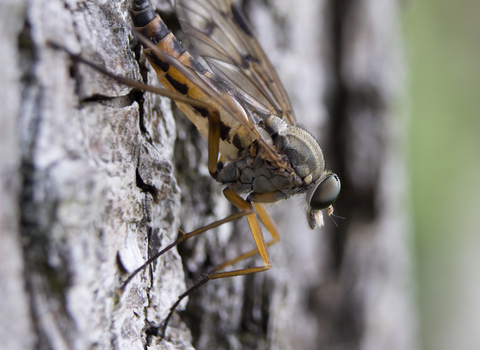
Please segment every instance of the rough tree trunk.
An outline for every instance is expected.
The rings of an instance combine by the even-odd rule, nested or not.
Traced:
[[[70,59],[68,55],[47,45],[50,40],[118,74],[156,84],[156,80],[130,45],[128,2],[106,0],[101,2],[45,0],[0,3],[1,28],[0,85],[0,335],[1,349],[191,349],[246,349],[415,349],[415,314],[413,306],[403,145],[404,121],[395,106],[404,86],[401,39],[398,26],[399,0],[333,1],[304,0],[250,1],[243,6],[290,95],[299,121],[317,138],[326,153],[327,165],[341,177],[343,189],[335,211],[347,219],[338,221],[338,228],[327,218],[325,229],[309,230],[301,199],[290,200],[271,210],[283,240],[270,249],[274,267],[265,273],[210,282],[191,296],[187,308],[174,316],[165,341],[156,334],[174,301],[186,288],[181,258],[174,249],[133,280],[122,296],[117,290],[129,272],[176,237],[179,226],[188,231],[227,215],[232,210],[221,194],[221,187],[208,176],[206,142],[179,112],[171,109],[170,100],[132,91]],[[202,235],[180,246],[188,286],[213,266],[254,246],[243,220]],[[175,27],[166,1],[154,4],[165,12],[166,21]],[[157,193],[145,192],[141,182],[155,186]]]

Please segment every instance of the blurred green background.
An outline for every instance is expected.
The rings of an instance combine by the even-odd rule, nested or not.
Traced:
[[[418,303],[420,314],[420,336],[423,350],[463,349],[480,349],[480,11],[480,0],[409,0],[404,3],[405,9],[403,23],[406,40],[407,57],[410,70],[410,160],[412,197],[414,214],[418,293]]]

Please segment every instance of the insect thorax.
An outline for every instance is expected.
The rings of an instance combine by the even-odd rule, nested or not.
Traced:
[[[238,152],[238,158],[221,169],[215,180],[227,185],[237,193],[245,193],[249,192],[260,193],[267,193],[277,191],[281,191],[287,198],[294,194],[303,193],[313,186],[324,174],[324,160],[322,152],[316,140],[308,133],[300,128],[288,125],[282,120],[272,115],[264,125],[260,125],[270,137],[272,147],[281,158],[286,161],[287,167],[282,167],[268,159],[267,152],[256,141],[250,146]]]

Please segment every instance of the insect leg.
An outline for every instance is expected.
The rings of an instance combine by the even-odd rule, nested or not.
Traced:
[[[220,115],[217,109],[212,112],[208,112],[208,121],[209,125],[208,136],[208,169],[211,176],[214,177],[218,171],[217,168],[219,150],[220,138]]]
[[[205,231],[211,228],[236,219],[242,216],[246,216],[257,247],[251,255],[259,252],[265,265],[223,272],[215,272],[206,276],[187,290],[186,292],[179,296],[177,301],[171,308],[162,328],[162,338],[164,338],[167,326],[173,313],[182,300],[204,284],[210,280],[250,274],[260,272],[267,270],[271,267],[271,261],[267,250],[267,246],[255,215],[254,206],[259,209],[263,216],[262,220],[269,230],[273,228],[275,234],[271,234],[274,238],[270,245],[274,243],[279,238],[277,233],[269,216],[263,208],[263,206],[250,203],[245,200],[231,190],[227,188],[224,191],[225,197],[233,204],[242,211],[205,227],[194,231],[184,236],[188,238]]]
[[[53,42],[49,42],[50,46],[56,49],[62,50],[68,54],[73,61],[80,62],[87,65],[103,74],[112,78],[120,83],[140,90],[154,93],[171,99],[177,102],[182,102],[197,107],[207,109],[208,114],[213,116],[218,115],[218,111],[209,104],[183,95],[177,92],[166,90],[167,89],[158,88],[118,75],[112,73],[90,61],[78,55],[72,53],[62,46]]]
[[[266,246],[269,247],[274,244],[280,241],[280,237],[273,221],[268,213],[265,209],[263,205],[259,203],[253,203],[254,206],[259,218],[266,228],[272,237],[272,239],[266,243]],[[256,248],[246,253],[242,254],[236,258],[225,262],[220,265],[216,266],[215,272],[222,270],[226,267],[253,256],[260,251]]]
[[[142,265],[138,268],[128,277],[120,288],[120,291],[123,292],[130,281],[140,272],[162,255],[182,242],[192,237],[228,222],[234,221],[247,215],[247,219],[254,235],[255,240],[264,261],[269,260],[265,244],[260,229],[256,220],[254,210],[252,204],[246,201],[231,190],[227,188],[224,191],[225,197],[234,205],[242,211],[234,214],[233,214],[221,220],[216,221],[210,224],[195,230],[189,233],[185,233],[181,231],[179,236],[176,241],[175,241],[149,259]],[[259,244],[263,243],[263,249],[260,249]]]

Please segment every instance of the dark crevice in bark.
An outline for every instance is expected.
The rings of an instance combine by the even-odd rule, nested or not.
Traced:
[[[139,127],[142,133],[142,134],[146,136],[149,143],[153,143],[152,142],[151,138],[145,126],[144,120],[145,116],[145,109],[144,104],[145,102],[144,91],[134,90],[129,94],[132,96],[132,100],[137,102],[139,106]],[[131,44],[133,53],[134,51],[135,59],[139,65],[140,73],[144,83],[148,85],[148,70],[146,66],[146,59],[141,55],[142,51],[142,47],[140,43],[135,39]]]

